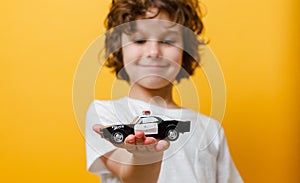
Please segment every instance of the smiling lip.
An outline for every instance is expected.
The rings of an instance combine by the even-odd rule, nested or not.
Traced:
[[[168,66],[166,65],[146,65],[140,64],[138,65],[142,67],[155,68],[164,68]]]

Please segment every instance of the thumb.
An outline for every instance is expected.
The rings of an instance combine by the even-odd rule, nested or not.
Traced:
[[[169,148],[170,144],[170,142],[165,140],[159,140],[155,147],[155,150],[158,152],[162,152]]]
[[[97,133],[99,133],[101,128],[105,127],[104,126],[99,124],[96,124],[93,126],[93,130]]]

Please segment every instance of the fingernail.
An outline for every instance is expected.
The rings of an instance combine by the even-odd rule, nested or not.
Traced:
[[[128,143],[134,143],[134,140],[129,140]]]

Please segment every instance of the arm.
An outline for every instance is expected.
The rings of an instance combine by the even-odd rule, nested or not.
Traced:
[[[141,180],[147,180],[147,182],[157,182],[159,176],[163,155],[163,151],[169,147],[169,142],[162,140],[158,140],[154,138],[150,137],[146,137],[143,132],[138,132],[134,135],[129,135],[125,140],[124,144],[115,150],[106,154],[100,158],[109,170],[119,178],[124,183],[128,182],[133,183],[137,182],[141,182]],[[93,129],[98,133],[101,127],[100,125],[95,125]]]

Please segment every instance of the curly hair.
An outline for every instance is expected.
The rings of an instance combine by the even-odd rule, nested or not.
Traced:
[[[105,26],[108,31],[106,33],[105,47],[106,61],[106,66],[110,68],[114,68],[117,77],[129,81],[129,77],[123,68],[124,67],[122,54],[120,30],[114,29],[116,27],[122,24],[130,22],[135,20],[139,17],[144,17],[149,9],[153,8],[157,8],[158,10],[157,14],[149,18],[153,18],[158,15],[160,11],[166,11],[172,21],[188,28],[190,32],[193,32],[193,35],[185,36],[183,42],[183,50],[184,48],[183,57],[182,68],[176,79],[178,81],[183,78],[187,78],[194,73],[194,71],[199,65],[200,56],[198,50],[198,49],[201,44],[205,44],[203,40],[199,40],[197,36],[201,35],[204,27],[202,20],[203,15],[197,0],[117,0],[113,0],[112,5],[105,21]],[[182,33],[184,35],[184,30],[184,29]]]

